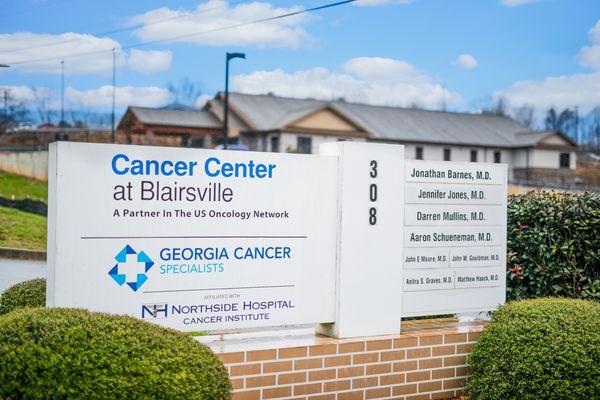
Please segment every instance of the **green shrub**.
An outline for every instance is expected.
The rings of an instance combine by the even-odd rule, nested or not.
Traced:
[[[82,310],[51,308],[27,308],[17,310],[0,317],[0,399],[140,399],[228,399],[230,394],[230,384],[226,368],[209,349],[186,334],[154,325],[131,317],[94,313]]]
[[[0,315],[7,313],[17,308],[30,307],[41,307],[45,306],[46,300],[46,279],[34,279],[19,283],[10,287],[4,291],[0,297]]]
[[[540,299],[508,303],[492,314],[492,319],[475,345],[468,360],[470,374],[467,382],[468,392],[473,400],[569,400],[600,399],[600,304],[590,301],[567,299]]]
[[[589,299],[600,301],[600,194],[590,193],[581,194],[548,192],[531,192],[527,194],[509,196],[508,206],[507,267],[507,300],[553,296]]]

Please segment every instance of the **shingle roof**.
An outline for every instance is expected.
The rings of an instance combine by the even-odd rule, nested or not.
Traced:
[[[298,99],[279,97],[268,95],[249,95],[237,93],[230,93],[229,97],[230,105],[232,105],[245,116],[250,120],[256,129],[261,131],[276,130],[301,117],[323,106],[326,102],[317,100],[307,99]]]
[[[508,117],[492,115],[444,112],[350,103],[343,101],[328,101],[279,97],[271,95],[252,95],[236,93],[230,93],[230,104],[233,111],[242,114],[243,119],[252,125],[249,129],[261,131],[281,130],[291,123],[321,108],[329,107],[343,115],[360,129],[366,131],[372,140],[385,140],[401,142],[435,143],[497,147],[526,147],[533,146],[548,136],[548,132],[535,131],[527,129]],[[222,124],[209,110],[187,111],[138,107],[129,107],[130,110],[143,124],[220,129]],[[218,100],[218,95],[212,102]]]
[[[517,134],[517,139],[522,145],[527,146],[531,146],[536,144],[553,135],[558,135],[562,137],[568,143],[573,146],[578,146],[575,142],[567,136],[559,132],[553,131],[525,131]]]
[[[221,124],[218,119],[209,112],[204,110],[192,111],[187,111],[167,109],[159,109],[140,107],[130,107],[129,110],[144,124],[188,127],[199,128],[221,128]]]
[[[544,137],[529,130],[508,117],[493,115],[444,112],[350,103],[343,101],[334,101],[330,102],[311,99],[297,99],[265,95],[250,95],[230,92],[230,104],[250,121],[257,130],[265,131],[282,129],[288,124],[319,108],[328,106],[335,109],[362,128],[367,130],[371,139],[380,140],[467,145],[475,145],[495,147],[513,147],[532,146]]]

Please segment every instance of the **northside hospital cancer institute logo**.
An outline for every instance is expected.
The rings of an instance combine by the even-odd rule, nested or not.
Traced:
[[[154,264],[154,263],[144,251],[136,252],[130,245],[126,245],[115,257],[117,263],[112,267],[108,273],[119,286],[123,286],[125,283],[135,292],[146,282],[148,278],[146,274]]]

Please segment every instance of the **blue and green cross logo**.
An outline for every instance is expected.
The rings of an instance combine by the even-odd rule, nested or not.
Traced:
[[[144,283],[148,278],[146,274],[154,264],[154,263],[144,251],[136,252],[131,246],[127,245],[115,256],[116,263],[108,273],[116,283],[122,286],[126,283],[135,293]]]

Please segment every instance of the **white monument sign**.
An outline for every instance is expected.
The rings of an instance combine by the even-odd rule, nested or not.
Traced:
[[[403,316],[416,316],[492,310],[505,301],[507,168],[506,164],[406,161],[405,170],[405,202],[404,239]]]
[[[404,146],[372,143],[329,143],[321,146],[321,156],[60,142],[50,146],[47,306],[82,308],[132,316],[185,331],[217,331],[304,324],[319,324],[319,331],[338,337],[391,334],[400,332],[400,317],[492,310],[505,300],[507,167],[503,164],[404,161]]]
[[[50,170],[48,263],[49,269],[47,302],[49,306],[72,307],[130,315],[182,330],[221,330],[334,321],[334,274],[337,220],[337,158],[302,155],[74,143],[60,142],[50,147]]]

